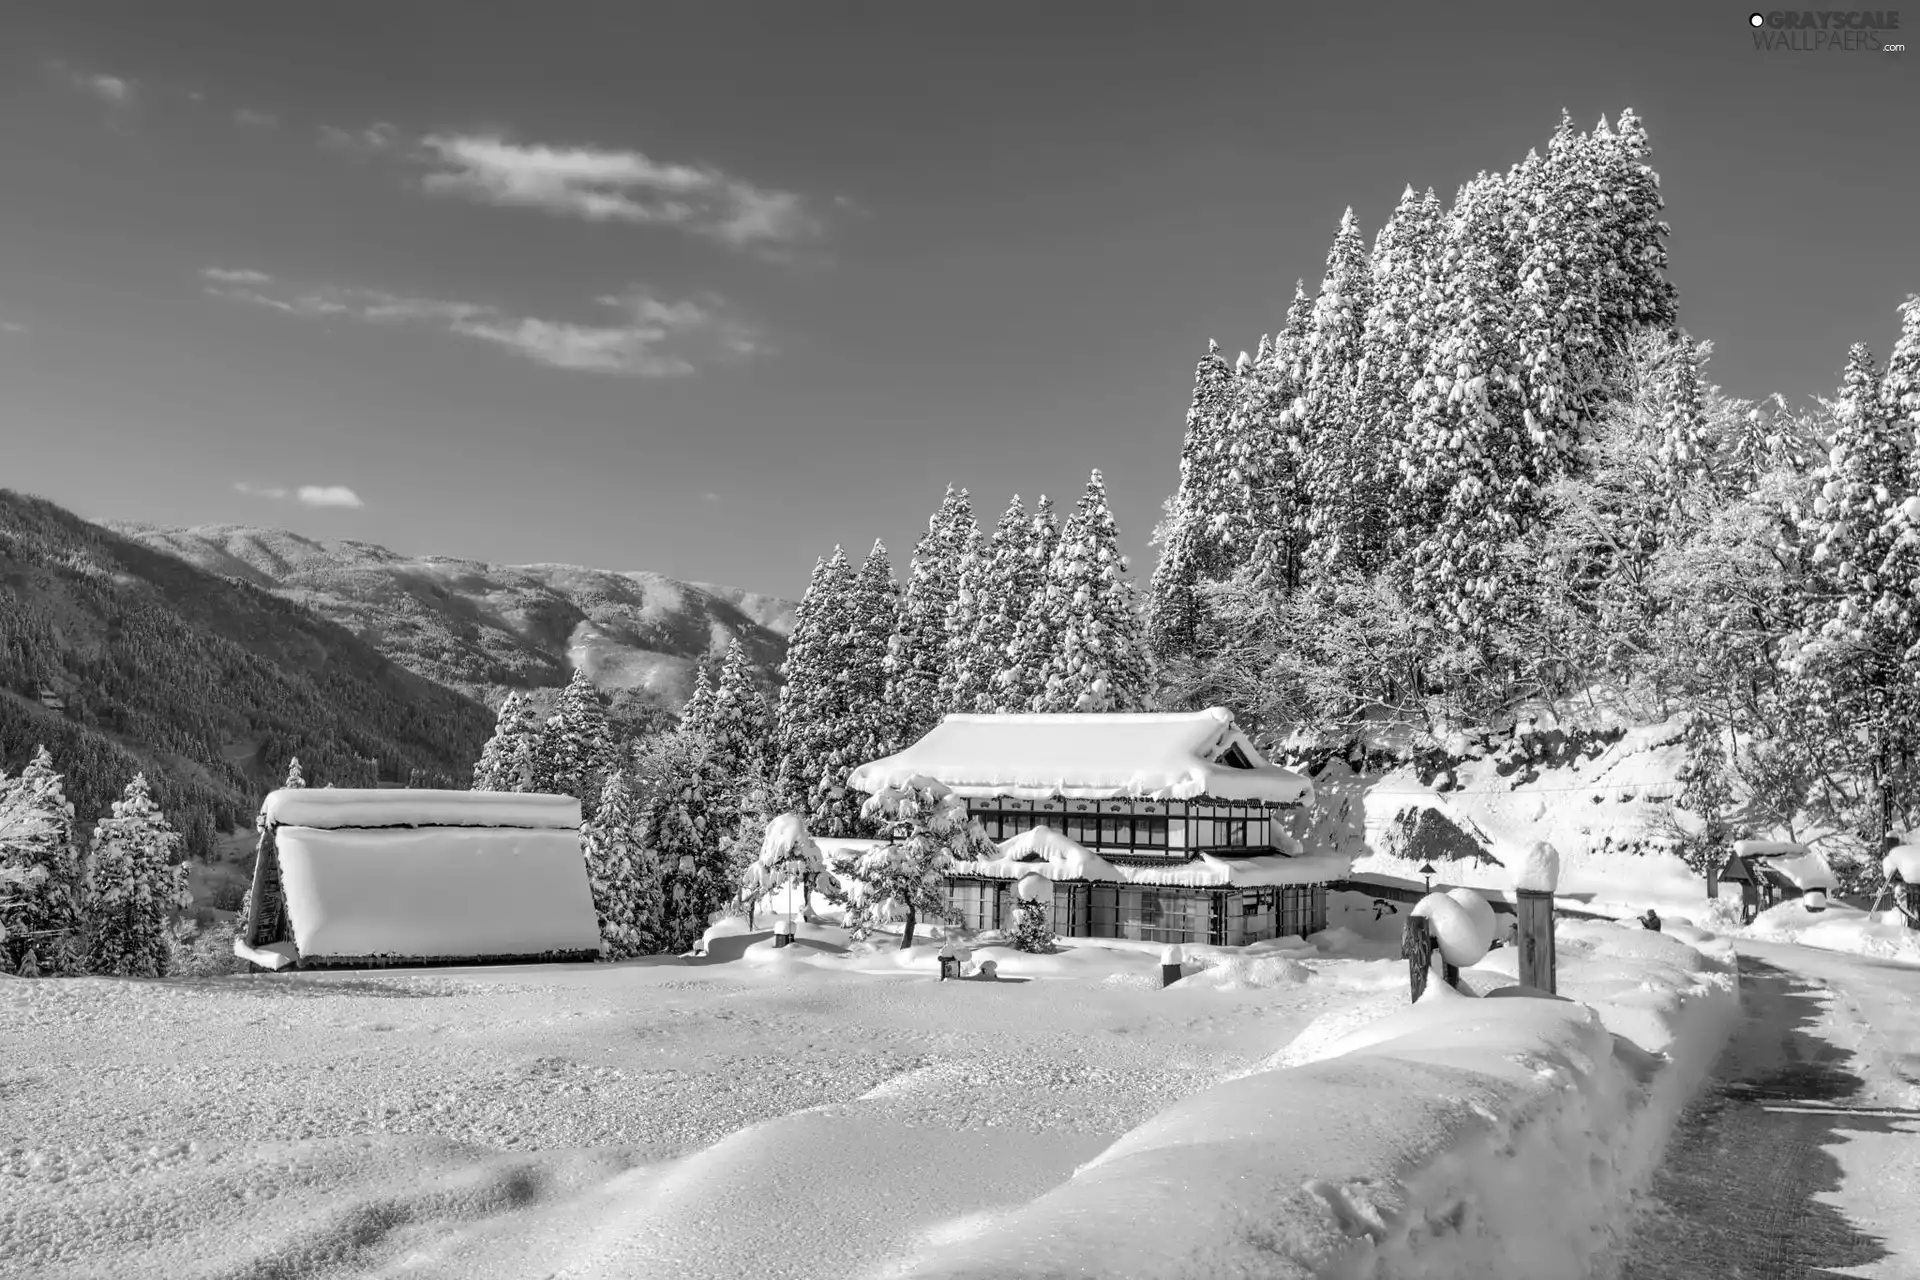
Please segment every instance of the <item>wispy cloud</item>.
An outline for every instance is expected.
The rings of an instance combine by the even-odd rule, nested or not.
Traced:
[[[291,499],[307,506],[324,507],[360,508],[366,504],[350,487],[339,485],[304,485],[293,487],[257,484],[247,481],[234,483],[234,491],[247,495],[282,501]]]
[[[260,129],[270,129],[278,126],[279,118],[272,113],[245,107],[235,109],[233,116],[235,122],[246,127]]]
[[[324,125],[319,128],[319,138],[322,145],[331,149],[352,153],[367,154],[391,151],[400,143],[399,131],[393,125],[382,122],[357,131]]]
[[[436,134],[423,138],[417,156],[432,168],[421,181],[427,191],[494,205],[530,208],[589,221],[673,226],[739,248],[765,248],[806,242],[819,236],[822,226],[800,194],[760,186],[711,166],[659,162],[638,151],[517,144],[495,134]]]
[[[695,372],[699,362],[739,358],[765,351],[765,343],[752,327],[732,315],[724,302],[713,295],[671,300],[638,288],[594,300],[607,319],[599,323],[560,321],[518,314],[496,305],[401,295],[366,288],[288,287],[262,273],[210,267],[202,273],[207,294],[303,317],[340,317],[364,323],[428,327],[500,347],[552,368],[653,378],[681,376]]]
[[[0,320],[0,331],[12,334],[25,334],[29,329],[25,324],[9,320]]]
[[[74,87],[116,106],[130,106],[135,100],[137,87],[135,82],[123,77],[74,67],[66,63],[55,60],[47,64],[55,74]]]

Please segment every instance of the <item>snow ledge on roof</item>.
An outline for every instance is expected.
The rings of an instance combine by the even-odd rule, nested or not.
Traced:
[[[261,812],[262,822],[319,829],[441,827],[484,827],[545,830],[578,829],[582,819],[580,802],[572,797],[556,795],[424,789],[364,789],[292,788],[276,790],[266,797]]]

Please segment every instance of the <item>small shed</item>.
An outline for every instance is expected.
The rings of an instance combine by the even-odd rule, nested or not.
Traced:
[[[445,790],[294,788],[271,792],[263,806],[245,933],[235,939],[235,954],[264,969],[585,961],[600,956],[600,937],[580,840],[581,805],[573,797]]]
[[[1824,908],[1824,897],[1838,885],[1826,858],[1806,845],[1797,842],[1753,839],[1737,841],[1716,875],[1717,881],[1740,885],[1742,901],[1742,923],[1749,923],[1761,912],[1787,900],[1815,894],[1808,904],[1811,910],[1815,900]]]

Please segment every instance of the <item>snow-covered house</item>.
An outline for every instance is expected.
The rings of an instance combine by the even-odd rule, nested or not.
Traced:
[[[974,928],[1010,928],[1016,880],[1036,870],[1054,880],[1053,929],[1063,935],[1233,945],[1324,928],[1328,882],[1347,876],[1347,858],[1308,856],[1282,828],[1287,811],[1313,799],[1309,780],[1265,760],[1223,707],[1187,713],[950,715],[910,748],[852,770],[849,785],[871,794],[919,775],[934,778],[965,799],[971,814],[1000,849],[997,858],[957,863],[949,875],[949,907],[961,924]]]
[[[1750,922],[1756,915],[1782,901],[1810,895],[1809,902],[1825,907],[1825,895],[1835,889],[1837,882],[1829,864],[1821,854],[1798,842],[1753,839],[1736,841],[1726,862],[1718,869],[1717,881],[1741,885],[1743,922]]]
[[[298,788],[273,791],[263,804],[245,933],[235,939],[235,954],[263,968],[499,963],[596,959],[601,941],[580,842],[580,802],[565,796],[439,790]]]

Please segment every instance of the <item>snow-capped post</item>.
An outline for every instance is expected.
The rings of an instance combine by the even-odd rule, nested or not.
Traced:
[[[1882,865],[1883,876],[1893,894],[1894,905],[1901,913],[1909,929],[1920,930],[1920,842],[1896,845],[1886,853]]]
[[[786,947],[792,943],[794,936],[794,924],[791,916],[782,916],[775,924],[773,934],[773,944],[776,949]]]
[[[960,962],[954,946],[951,941],[945,941],[938,952],[939,973],[941,981],[959,978]]]
[[[1560,868],[1558,851],[1546,842],[1536,842],[1527,849],[1514,872],[1514,888],[1520,953],[1518,976],[1521,984],[1556,995],[1556,952],[1554,934],[1554,902]]]
[[[1491,948],[1495,930],[1494,912],[1480,895],[1469,889],[1457,888],[1450,891],[1430,893],[1412,909],[1403,936],[1403,955],[1410,963],[1409,975],[1412,1000],[1418,1001],[1426,990],[1434,953],[1441,958],[1441,981],[1457,990],[1460,969],[1479,963]]]
[[[1182,946],[1177,943],[1167,945],[1163,950],[1161,960],[1162,987],[1168,987],[1181,979],[1183,970],[1184,954]]]

